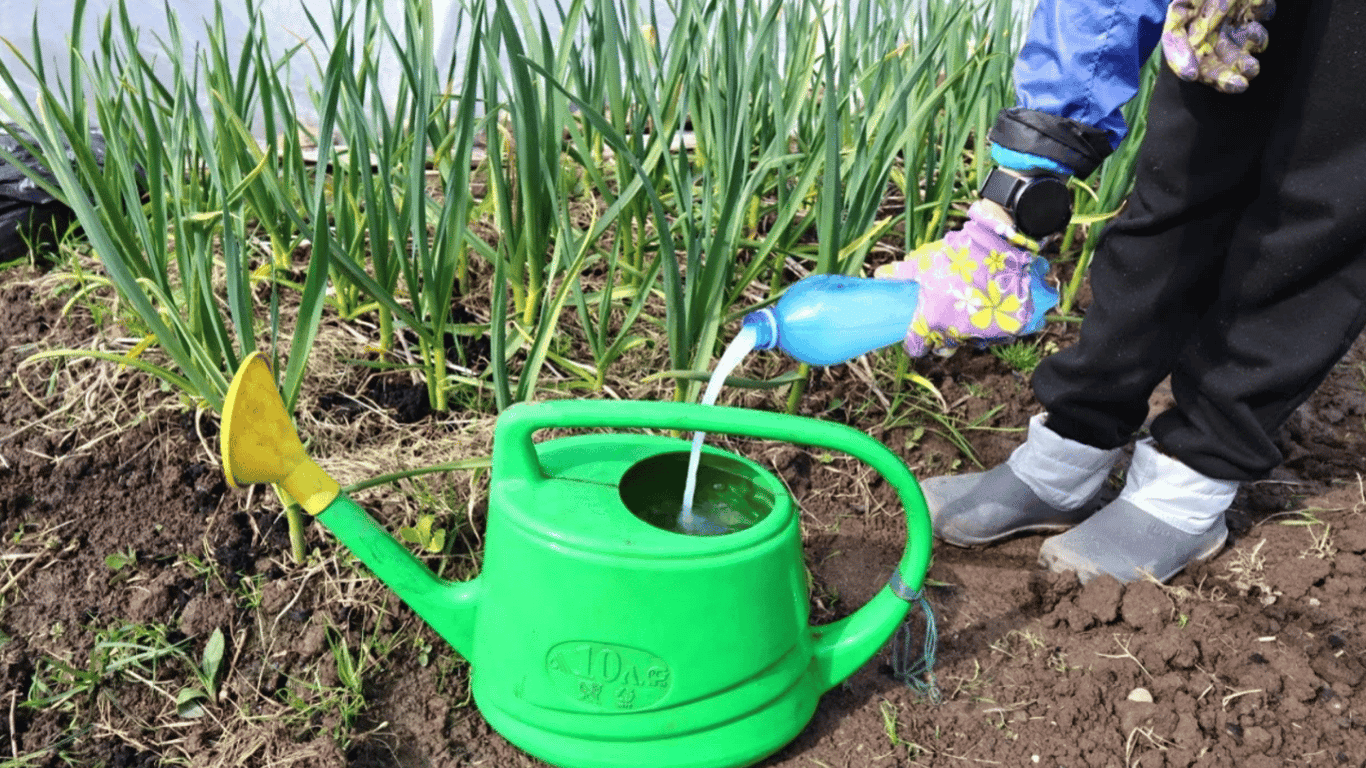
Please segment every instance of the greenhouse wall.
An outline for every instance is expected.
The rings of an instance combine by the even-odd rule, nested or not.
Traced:
[[[228,47],[238,46],[248,27],[247,15],[252,7],[265,16],[273,50],[284,51],[303,42],[303,46],[289,67],[289,78],[301,107],[310,103],[307,87],[316,80],[318,63],[325,55],[328,41],[319,40],[307,15],[311,13],[329,30],[333,0],[221,0]],[[70,39],[72,14],[78,0],[0,0],[0,36],[9,44],[0,48],[0,63],[11,71],[21,88],[33,89],[36,80],[23,59],[32,59],[35,40],[45,53],[45,67],[48,78],[65,77],[69,68],[66,48]],[[183,45],[187,48],[206,42],[205,24],[215,12],[215,3],[208,0],[169,0],[148,3],[129,1],[127,10],[134,24],[143,30],[142,49],[149,54],[163,52],[168,29],[166,8],[180,20]],[[464,0],[432,0],[438,61],[449,61],[451,54],[464,49],[457,19]],[[87,0],[82,49],[87,50],[98,44],[99,23],[118,3],[114,0]],[[546,20],[554,36],[562,8],[569,0],[525,0],[516,4],[524,18],[540,13]],[[648,0],[639,0],[644,14],[655,13],[660,38],[665,39],[672,24],[671,1],[657,0],[651,9]],[[396,81],[398,76],[392,55],[380,54],[381,77]],[[384,4],[387,18],[401,19],[403,0],[372,0]],[[1032,6],[1032,0],[1019,0],[1021,12]],[[832,9],[845,0],[831,0]],[[12,51],[9,45],[19,50],[23,60]],[[0,96],[8,89],[0,82]]]

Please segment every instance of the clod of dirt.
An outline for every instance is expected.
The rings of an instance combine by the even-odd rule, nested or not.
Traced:
[[[165,570],[147,582],[131,584],[132,596],[128,603],[127,614],[129,618],[138,623],[153,622],[163,617],[169,612],[176,589],[177,574],[172,570]]]
[[[1168,667],[1180,670],[1194,670],[1200,662],[1200,650],[1192,632],[1175,624],[1168,624],[1164,629],[1154,645],[1155,650]]]
[[[1125,590],[1125,586],[1109,575],[1103,575],[1093,579],[1084,586],[1080,595],[1076,600],[1076,605],[1091,615],[1101,624],[1113,623],[1120,615],[1121,601]]]
[[[186,606],[180,618],[180,628],[186,635],[193,636],[208,635],[215,629],[225,629],[231,626],[233,615],[232,605],[222,596],[202,595],[191,600]]]
[[[1065,600],[1059,604],[1048,618],[1046,625],[1050,629],[1064,624],[1070,632],[1083,632],[1089,630],[1097,624],[1095,616],[1078,606],[1074,600]]]
[[[1153,720],[1158,711],[1158,706],[1152,702],[1132,701],[1126,700],[1115,703],[1115,711],[1119,718],[1121,735],[1126,738],[1136,730],[1142,728],[1151,729],[1154,724]]]
[[[1275,564],[1267,569],[1267,580],[1275,590],[1281,592],[1286,599],[1302,599],[1314,585],[1322,581],[1332,570],[1331,564],[1326,560],[1311,556],[1300,558],[1288,559]]]
[[[1361,555],[1366,552],[1366,516],[1360,516],[1351,519],[1339,530],[1334,534],[1333,543],[1338,549],[1340,554],[1349,553]]]
[[[295,593],[289,582],[282,580],[271,580],[262,586],[261,600],[260,607],[267,615],[274,616],[283,611],[293,598]]]
[[[1343,577],[1360,577],[1366,574],[1366,557],[1355,554],[1342,555],[1340,552],[1340,556],[1334,561],[1334,570],[1337,575]]]
[[[391,411],[394,418],[401,423],[414,423],[427,417],[432,413],[425,384],[394,380],[392,377],[377,377],[370,380],[364,394],[381,407]]]
[[[224,569],[229,586],[236,586],[243,575],[251,575],[256,561],[253,555],[254,538],[249,515],[243,511],[231,514],[228,519],[232,529],[232,540],[215,547],[214,558]]]
[[[302,634],[296,645],[296,650],[303,658],[311,658],[319,653],[325,648],[327,633],[326,624],[320,621],[312,621]]]
[[[1321,653],[1314,656],[1310,663],[1311,670],[1335,688],[1348,689],[1353,688],[1360,684],[1363,678],[1363,665],[1361,660],[1351,655],[1338,656],[1334,654],[1327,654]]]
[[[1158,585],[1151,582],[1143,581],[1130,584],[1125,588],[1120,608],[1121,615],[1126,623],[1141,631],[1158,633],[1173,612],[1173,605],[1171,600]]]

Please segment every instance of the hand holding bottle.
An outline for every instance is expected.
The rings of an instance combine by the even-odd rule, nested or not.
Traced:
[[[1000,217],[991,215],[986,202],[980,201],[969,208],[967,223],[959,230],[950,233],[942,240],[924,245],[908,255],[905,260],[878,268],[874,277],[915,281],[920,285],[918,304],[904,341],[907,353],[916,358],[932,351],[949,354],[964,342],[980,346],[1007,341],[1042,329],[1044,313],[1058,303],[1058,293],[1044,282],[1048,267],[1047,261],[1027,250],[1028,241]]]

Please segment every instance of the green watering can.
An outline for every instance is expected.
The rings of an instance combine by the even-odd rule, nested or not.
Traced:
[[[806,726],[822,694],[860,668],[891,636],[920,590],[930,555],[931,527],[919,486],[904,464],[883,445],[853,428],[799,417],[716,406],[658,402],[564,401],[515,405],[500,416],[496,424],[483,566],[477,579],[454,583],[437,577],[355,503],[306,454],[284,408],[265,359],[256,353],[244,360],[227,395],[222,427],[222,459],[231,484],[276,483],[329,530],[472,664],[473,697],[486,720],[511,743],[544,760],[562,767],[663,768],[745,766],[781,748]],[[533,443],[534,433],[547,429],[648,428],[709,431],[818,446],[851,454],[873,466],[898,491],[908,522],[907,548],[888,586],[848,618],[820,626],[808,626],[808,589],[798,523],[791,497],[777,477],[744,457],[707,447],[699,475],[696,508],[730,531],[722,535],[686,535],[675,531],[688,460],[687,441],[641,434],[589,434]]]

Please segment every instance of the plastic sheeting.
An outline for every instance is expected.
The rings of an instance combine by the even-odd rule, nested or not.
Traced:
[[[116,0],[87,0],[82,41],[71,41],[71,24],[75,0],[0,0],[0,35],[22,53],[25,60],[35,57],[35,41],[42,52],[48,79],[69,80],[69,45],[76,43],[81,50],[92,50],[97,44],[101,19],[117,7]],[[303,119],[313,119],[308,85],[318,83],[318,62],[325,62],[330,40],[319,40],[304,11],[312,13],[326,32],[331,27],[331,0],[255,0],[251,5],[263,16],[271,50],[280,55],[302,41],[307,46],[289,62],[287,78]],[[169,55],[167,8],[179,20],[183,41],[182,57],[193,55],[193,49],[208,42],[207,23],[216,12],[212,0],[169,0],[153,2],[127,1],[129,16],[141,32],[138,48],[146,56],[165,63]],[[454,37],[462,0],[433,0],[438,61],[448,61],[453,52],[466,46]],[[247,0],[223,0],[223,29],[229,50],[240,47],[249,27]],[[0,64],[10,70],[21,88],[32,92],[36,87],[36,78],[8,46],[0,45]],[[396,83],[399,75],[392,51],[381,50],[379,59],[382,82]],[[388,18],[402,20],[403,0],[382,0]],[[538,0],[550,18],[558,17],[552,0]],[[7,89],[0,83],[0,96],[8,96]]]

